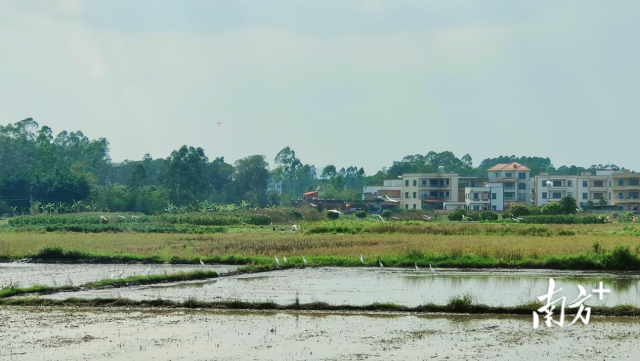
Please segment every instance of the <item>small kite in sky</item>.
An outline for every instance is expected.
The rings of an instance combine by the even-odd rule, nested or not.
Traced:
[[[217,122],[217,124],[216,122],[217,126],[221,126],[221,122]]]

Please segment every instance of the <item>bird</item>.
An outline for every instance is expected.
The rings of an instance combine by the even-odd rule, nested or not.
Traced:
[[[392,217],[391,218],[395,220],[399,220],[399,218],[394,216]]]
[[[200,263],[204,268],[205,264],[201,258],[200,259]]]
[[[291,229],[292,231],[296,231],[297,229],[297,225],[294,224]]]
[[[434,274],[437,272],[432,268],[431,264],[429,264],[430,271],[433,275]]]
[[[579,212],[581,210],[578,208],[576,208],[576,211]]]
[[[378,216],[381,220],[382,222],[386,222],[382,216],[378,214]]]
[[[133,215],[132,214],[131,219],[136,221],[136,223],[139,218],[138,216]]]
[[[126,220],[126,217],[119,215],[118,218],[124,220]]]
[[[71,278],[70,279],[70,275],[68,275],[67,278],[67,284],[70,286],[74,285],[73,284],[73,282]]]
[[[118,276],[118,278],[123,278],[124,274],[124,269],[122,269]]]
[[[380,268],[384,268],[384,266],[380,259],[379,260],[379,264]]]
[[[327,212],[335,213],[338,214],[343,215],[343,213],[338,210],[327,210]]]
[[[118,274],[113,273],[115,274],[111,274],[110,276],[110,280],[111,278],[112,280],[116,279],[117,275]]]
[[[276,254],[275,257],[275,262],[278,267],[280,264],[280,262]]]
[[[360,256],[360,263],[363,264],[364,264],[364,261],[362,253]]]
[[[56,287],[57,287],[57,283],[56,279],[52,276],[51,277],[53,286]]]
[[[147,276],[151,275],[150,274],[151,268],[149,268],[151,267],[147,268],[146,273]]]
[[[303,262],[306,266],[307,265],[307,261],[305,257],[303,255],[302,258]]]
[[[419,266],[418,268],[417,262],[413,265],[415,265],[415,269],[416,271],[420,271]]]
[[[283,257],[283,262],[286,263],[288,262],[286,256]]]
[[[467,218],[463,213],[462,218],[463,220],[467,219]]]

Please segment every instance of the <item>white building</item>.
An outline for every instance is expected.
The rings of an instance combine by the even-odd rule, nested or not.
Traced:
[[[473,211],[484,211],[486,210],[502,212],[504,209],[504,190],[503,183],[497,182],[488,182],[482,187],[465,187],[465,197],[464,201],[465,205],[465,209]]]
[[[502,183],[504,190],[504,202],[517,202],[529,205],[531,204],[531,199],[530,194],[531,190],[530,181],[530,169],[522,164],[515,162],[507,164],[497,164],[488,169],[489,183]]]
[[[532,194],[535,206],[542,206],[550,202],[556,202],[567,196],[574,198],[578,204],[592,201],[596,206],[600,201],[600,197],[604,198],[608,205],[612,205],[613,191],[613,178],[610,172],[605,172],[597,171],[595,176],[588,172],[584,172],[580,175],[550,175],[547,173],[541,173],[533,178],[533,190]]]
[[[405,209],[444,209],[444,203],[458,202],[458,174],[454,173],[445,173],[441,169],[441,173],[405,174],[402,177],[402,204]]]

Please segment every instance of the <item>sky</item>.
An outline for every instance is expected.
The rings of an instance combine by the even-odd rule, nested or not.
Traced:
[[[113,161],[141,159],[146,152],[159,159],[184,144],[203,148],[210,159],[223,155],[228,162],[253,154],[264,154],[271,165],[278,150],[289,145],[303,162],[321,168],[328,164],[363,167],[369,175],[406,155],[448,150],[460,157],[469,152],[476,166],[485,158],[503,155],[549,156],[555,166],[612,163],[640,171],[640,124],[638,114],[640,99],[640,1],[542,1],[371,0],[161,1],[7,0],[0,2],[0,125],[31,117],[55,132],[81,130],[90,138],[107,137]]]

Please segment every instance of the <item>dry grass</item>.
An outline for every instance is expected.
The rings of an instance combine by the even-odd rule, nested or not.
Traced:
[[[200,257],[233,255],[244,256],[272,256],[276,254],[291,256],[327,256],[356,257],[360,255],[393,256],[412,253],[461,255],[470,254],[500,258],[524,257],[535,258],[553,255],[560,256],[592,251],[595,241],[605,250],[610,250],[617,246],[627,246],[633,250],[640,246],[640,237],[631,235],[619,235],[613,234],[617,229],[615,225],[579,225],[564,228],[575,230],[575,235],[542,237],[537,236],[462,235],[404,234],[359,234],[353,235],[333,234],[306,235],[298,233],[237,233],[206,235],[113,233],[86,234],[66,233],[0,233],[0,257],[19,258],[36,252],[45,246],[60,247],[64,249],[93,253],[114,254],[127,254],[143,256],[157,256],[164,259],[175,257],[188,259]]]

